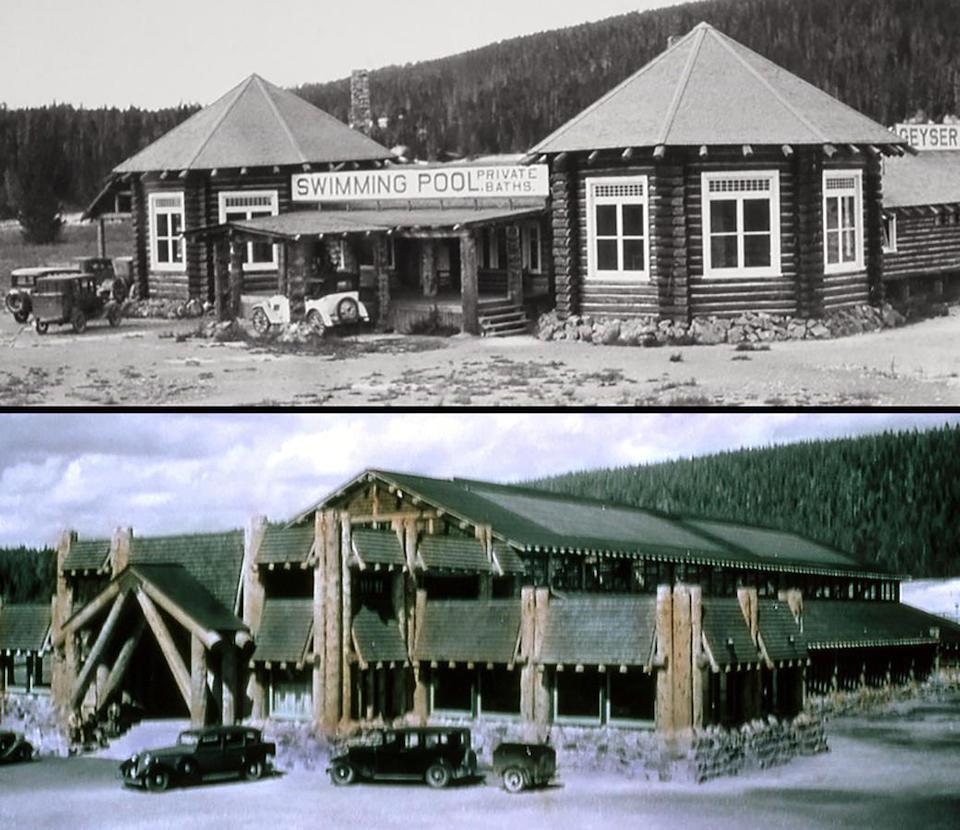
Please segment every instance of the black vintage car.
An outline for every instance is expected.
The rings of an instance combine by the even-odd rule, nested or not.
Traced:
[[[76,259],[73,265],[48,265],[16,269],[10,273],[10,289],[5,298],[5,306],[19,324],[25,324],[33,311],[33,301],[32,297],[39,279],[50,276],[71,276],[85,274],[95,278],[100,292],[105,293],[115,301],[122,302],[127,298],[133,281],[131,276],[122,276],[115,273],[113,261],[108,258],[82,257]]]
[[[27,761],[32,759],[34,750],[32,745],[21,734],[10,731],[0,731],[0,764]]]
[[[335,785],[348,785],[360,780],[420,780],[435,788],[446,787],[452,780],[472,778],[476,775],[477,763],[476,753],[471,749],[471,737],[468,729],[431,727],[427,728],[409,728],[368,732],[333,758],[327,771]]]
[[[495,773],[500,779],[504,788],[512,794],[533,787],[546,786],[553,778],[556,771],[556,753],[553,747],[545,745],[518,743],[501,743],[493,752],[492,758]]]
[[[152,791],[164,791],[172,784],[194,784],[213,777],[239,776],[253,780],[261,778],[272,766],[276,751],[275,743],[263,741],[261,730],[240,726],[215,726],[188,730],[181,733],[175,746],[143,751],[132,756],[120,765],[119,774],[125,785],[144,787]]]
[[[96,276],[84,274],[49,276],[38,279],[32,297],[33,311],[36,329],[39,334],[46,334],[50,324],[63,325],[71,324],[77,334],[85,331],[88,321],[105,316],[111,327],[119,326],[122,316],[120,304],[111,298],[110,289],[101,287]]]

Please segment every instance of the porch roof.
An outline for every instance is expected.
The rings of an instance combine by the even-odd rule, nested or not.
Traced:
[[[427,602],[414,651],[414,658],[419,661],[447,661],[507,664],[516,662],[520,634],[521,606],[518,600],[492,600],[436,600]]]
[[[759,599],[758,622],[759,632],[765,654],[773,662],[801,659],[805,660],[808,656],[806,640],[798,623],[786,602],[777,600]]]
[[[806,600],[804,604],[804,632],[810,648],[867,647],[934,643],[939,639],[940,631],[949,626],[949,621],[945,621],[898,602],[827,600]]]
[[[0,610],[0,651],[19,651],[40,652],[46,643],[51,623],[51,608],[49,604],[20,604],[16,605],[4,605]]]
[[[716,666],[753,665],[761,662],[760,652],[753,639],[737,598],[715,597],[704,597],[702,629],[711,657],[711,663]]]
[[[396,662],[405,663],[410,659],[397,618],[383,614],[364,605],[355,615],[352,624],[353,640],[361,663],[366,665],[387,662]]]
[[[647,666],[652,663],[656,625],[656,598],[652,596],[617,597],[592,596],[551,600],[548,606],[547,619],[540,656],[542,662],[548,664],[584,665],[638,665]]]
[[[255,559],[257,565],[284,563],[306,563],[313,548],[315,530],[313,522],[306,522],[299,525],[289,526],[268,523],[264,529],[263,537]]]
[[[403,568],[406,564],[406,559],[397,533],[393,531],[385,531],[361,528],[352,529],[351,541],[353,552],[363,566],[378,565]]]
[[[306,236],[339,235],[353,233],[391,232],[418,229],[457,229],[532,216],[543,212],[544,207],[462,207],[399,209],[313,210],[299,211],[206,227],[186,231],[186,235],[216,235],[230,230],[278,240],[295,239]]]
[[[251,662],[277,662],[304,663],[312,649],[313,619],[313,599],[293,599],[267,598],[264,603],[263,612],[255,638],[256,646]]]
[[[493,569],[482,544],[478,540],[465,537],[430,535],[425,535],[420,541],[418,548],[419,558],[427,570],[455,570],[488,573]]]

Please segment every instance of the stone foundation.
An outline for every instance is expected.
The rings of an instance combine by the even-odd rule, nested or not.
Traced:
[[[771,315],[764,313],[748,313],[729,318],[699,317],[688,323],[647,317],[622,320],[610,318],[594,319],[588,316],[572,315],[564,320],[554,311],[540,316],[537,326],[537,337],[544,341],[561,340],[579,341],[605,345],[642,346],[652,347],[674,345],[758,344],[791,340],[825,339],[902,326],[907,319],[889,304],[878,307],[863,305],[839,310],[821,319],[804,319]]]
[[[950,667],[935,672],[922,682],[878,687],[862,687],[854,690],[833,692],[825,695],[808,696],[806,703],[807,711],[826,718],[849,714],[873,711],[894,704],[919,699],[936,699],[946,695],[960,692],[960,667]]]
[[[49,695],[7,693],[5,696],[0,696],[0,724],[2,728],[23,734],[33,746],[36,755],[54,755],[64,757],[68,755],[69,743],[66,735],[62,730],[52,701]]]

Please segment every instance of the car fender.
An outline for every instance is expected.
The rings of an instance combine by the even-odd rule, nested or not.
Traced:
[[[285,295],[273,295],[269,299],[260,301],[252,306],[250,313],[259,308],[263,310],[272,325],[285,325],[290,323],[290,301]]]

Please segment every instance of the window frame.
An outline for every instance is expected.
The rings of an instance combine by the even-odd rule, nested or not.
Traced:
[[[864,238],[863,175],[862,169],[839,169],[829,168],[822,171],[822,222],[824,274],[839,274],[854,273],[865,269]],[[851,262],[840,261],[832,264],[828,262],[828,232],[827,223],[829,199],[841,199],[850,195],[854,196],[855,238],[855,260]],[[828,192],[827,185],[828,178],[845,178],[852,177],[856,180],[853,188],[836,188]],[[840,224],[837,231],[840,235],[838,253],[842,254],[843,215],[841,207],[838,214]]]
[[[586,279],[606,282],[651,283],[650,238],[651,221],[649,205],[649,175],[643,175],[588,177],[585,181],[586,196],[587,266]],[[597,265],[597,247],[596,206],[601,205],[615,205],[621,208],[626,204],[638,204],[637,197],[617,196],[597,196],[596,191],[598,187],[615,185],[641,185],[643,193],[640,201],[644,212],[643,234],[644,270],[625,270],[621,267],[617,270],[609,270],[599,271]],[[617,223],[618,231],[615,237],[600,237],[605,239],[614,238],[618,241],[617,250],[618,263],[622,266],[622,244],[625,239],[637,239],[633,235],[625,237],[623,233],[622,220],[622,210],[617,210]]]
[[[247,222],[254,218],[250,214],[255,211],[260,216],[270,215],[275,216],[279,215],[279,190],[245,190],[223,191],[218,194],[218,215],[220,224],[225,224],[227,213],[238,213],[245,210]],[[247,242],[247,258],[243,265],[243,272],[270,272],[279,270],[278,245],[271,245],[272,257],[271,262],[253,262],[253,246],[259,243]],[[237,198],[270,199],[269,207],[270,213],[266,213],[268,206],[250,206],[230,207],[226,202],[231,198]]]
[[[776,169],[752,169],[748,170],[706,171],[701,173],[702,249],[704,277],[714,279],[778,278],[783,276],[782,266],[780,172]],[[725,201],[736,200],[737,208],[737,227],[736,231],[739,265],[734,268],[719,268],[712,266],[711,221],[710,206],[713,201]],[[744,243],[746,234],[759,236],[759,232],[746,232],[743,228],[743,204],[747,199],[767,198],[770,204],[770,265],[749,267],[743,265],[745,252]],[[734,191],[710,193],[710,183],[719,181],[740,182],[749,179],[761,179],[769,182],[769,189],[762,191]]]
[[[179,273],[185,273],[187,268],[185,247],[186,243],[183,233],[185,226],[185,191],[161,190],[148,194],[148,238],[150,266],[152,272]],[[179,238],[181,258],[179,262],[160,262],[158,258],[158,251],[157,244],[161,239],[171,241]],[[157,233],[157,220],[160,215],[173,216],[179,216],[181,232],[177,237],[169,234],[161,237]],[[159,200],[177,198],[179,202],[179,207],[158,206]]]
[[[882,250],[883,254],[898,253],[897,240],[897,215],[894,213],[889,213],[881,217],[881,226],[882,236],[887,240],[883,243]],[[883,230],[886,225],[887,231]]]

